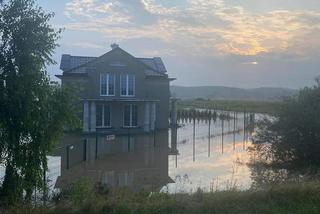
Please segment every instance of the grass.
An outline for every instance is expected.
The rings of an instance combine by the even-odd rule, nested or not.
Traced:
[[[309,213],[320,213],[320,183],[314,183],[295,184],[291,184],[280,186],[274,186],[267,190],[253,191],[229,191],[206,193],[199,191],[193,194],[178,194],[170,195],[163,193],[155,193],[151,195],[145,192],[135,193],[122,192],[103,194],[96,194],[95,196],[86,198],[82,203],[76,205],[67,199],[61,199],[54,208],[51,209],[44,207],[33,208],[21,206],[16,206],[7,210],[5,213],[11,214],[16,213],[42,213],[47,214],[66,213],[84,213],[88,214],[93,213],[128,213],[132,214],[177,213],[185,214],[208,213],[223,213],[228,214],[249,213]]]
[[[257,113],[271,114],[275,114],[281,106],[282,102],[279,101],[275,102],[264,101],[260,101],[226,100],[211,100],[199,99],[195,99],[193,100],[179,100],[178,103],[178,108],[204,108],[208,109],[225,110],[233,111],[242,112],[245,110],[248,112]]]

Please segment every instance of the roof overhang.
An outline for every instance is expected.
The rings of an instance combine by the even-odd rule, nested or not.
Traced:
[[[57,78],[61,79],[65,77],[88,77],[88,74],[86,73],[71,73],[65,72],[61,75],[55,75]]]
[[[146,77],[145,78],[149,80],[169,80],[168,76],[166,75],[146,75]]]

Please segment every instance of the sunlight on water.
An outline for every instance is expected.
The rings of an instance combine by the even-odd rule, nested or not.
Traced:
[[[250,169],[246,164],[250,159],[247,149],[252,144],[247,136],[244,141],[243,131],[239,132],[234,135],[233,133],[224,136],[222,146],[221,125],[221,121],[217,120],[215,124],[211,124],[211,136],[209,142],[208,133],[208,123],[202,122],[196,124],[195,135],[195,149],[193,153],[193,124],[188,123],[178,130],[177,137],[177,145],[178,155],[169,155],[169,175],[175,182],[168,185],[161,190],[169,193],[184,192],[193,192],[200,188],[204,191],[210,191],[223,190],[235,188],[240,189],[247,189],[251,186]],[[227,122],[225,130],[227,132],[233,129],[232,124],[230,128]],[[244,127],[238,127],[241,129]]]
[[[236,120],[232,119],[222,121],[218,118],[211,120],[180,120],[178,128],[172,128],[168,131],[161,131],[145,134],[124,134],[110,138],[105,134],[69,134],[65,135],[54,156],[48,156],[48,164],[49,170],[46,174],[48,186],[50,190],[64,189],[82,177],[88,177],[95,183],[113,188],[131,188],[135,190],[142,189],[152,191],[161,191],[171,193],[184,192],[188,193],[197,191],[200,187],[202,191],[211,191],[231,189],[248,189],[252,183],[250,170],[247,164],[250,158],[247,150],[251,145],[250,139],[254,132],[254,127],[247,128],[245,133],[243,129],[244,125],[243,115],[239,115]],[[4,167],[0,167],[0,172],[2,179],[4,174]]]

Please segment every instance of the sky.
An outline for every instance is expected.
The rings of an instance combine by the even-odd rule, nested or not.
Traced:
[[[54,57],[58,64],[48,68],[51,76],[62,73],[59,68],[60,58],[63,53],[74,55],[93,56],[99,56],[111,50],[110,44],[115,43],[119,44],[122,49],[137,57],[151,57],[158,56],[162,58],[170,76],[178,79],[171,84],[177,85],[190,86],[216,85],[248,88],[261,87],[276,87],[299,88],[315,84],[314,78],[320,74],[320,0],[314,0],[147,0],[38,0],[37,3],[47,11],[53,11],[56,15],[50,22],[56,28],[64,28],[59,44]]]

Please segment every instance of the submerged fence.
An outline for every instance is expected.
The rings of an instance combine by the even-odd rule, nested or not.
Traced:
[[[177,116],[177,123],[181,125],[182,124],[192,124],[192,133],[193,155],[193,161],[195,161],[196,151],[196,137],[197,133],[196,128],[197,124],[204,123],[208,125],[208,132],[207,136],[208,142],[208,156],[210,157],[211,138],[219,137],[221,140],[221,153],[224,154],[224,137],[227,135],[233,135],[233,150],[235,150],[236,134],[243,133],[243,149],[245,149],[246,142],[248,141],[250,135],[254,132],[255,124],[255,114],[249,112],[243,111],[245,112],[218,111],[209,109],[180,109],[176,112]],[[220,132],[211,133],[211,127],[213,124],[218,125],[222,127]],[[171,132],[177,132],[173,127]],[[175,142],[175,147],[177,146],[177,142]]]

